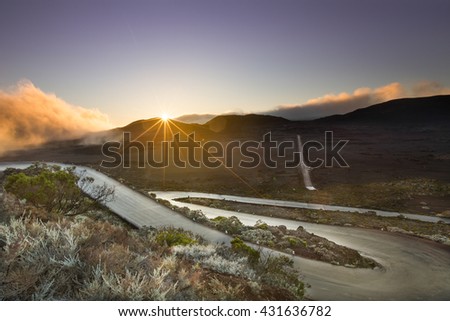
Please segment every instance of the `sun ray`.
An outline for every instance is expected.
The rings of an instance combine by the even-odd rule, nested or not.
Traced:
[[[174,122],[173,122],[167,114],[163,114],[160,119],[151,126],[145,130],[134,139],[136,141],[155,127],[158,126],[153,137],[154,142],[161,130],[163,130],[163,141],[167,141],[168,133],[172,138],[174,135],[174,131],[172,126],[177,129],[187,137],[187,139],[191,139],[188,134],[180,127]],[[230,168],[225,166],[224,161],[217,157],[211,155],[209,156],[220,162],[226,170],[230,172],[233,176],[255,193],[258,195],[261,195],[257,190],[246,181],[238,174]],[[163,187],[165,186],[166,174],[166,170],[167,169],[163,168]],[[207,151],[202,145],[201,147],[205,153]]]
[[[225,166],[224,162],[220,159],[214,156],[210,156],[212,157],[221,163],[224,167],[226,169],[236,178],[242,182],[247,187],[258,195],[261,196],[261,194],[252,186],[247,182],[239,175],[230,168]],[[169,119],[168,121],[169,127],[171,123],[173,125],[177,128],[183,133],[187,136],[187,139],[190,139],[189,135],[182,129]],[[206,152],[207,152],[202,145],[201,147],[205,153]]]
[[[158,128],[155,132],[154,137],[153,135],[152,141],[155,141],[156,138],[161,129],[162,125],[163,127],[163,122],[159,121],[161,122],[157,122],[159,123],[159,127]]]
[[[154,123],[151,127],[148,128],[139,135],[138,136],[138,137],[133,140],[137,140],[152,129],[154,129],[152,128],[159,124],[162,124],[162,121],[160,120],[156,122],[155,121],[155,125]]]

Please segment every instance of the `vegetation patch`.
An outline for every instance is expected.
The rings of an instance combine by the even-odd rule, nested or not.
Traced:
[[[168,228],[161,230],[156,234],[155,238],[158,243],[163,246],[164,245],[170,247],[178,245],[182,245],[184,246],[197,243],[198,242],[192,234],[183,230],[179,229]]]
[[[236,211],[270,217],[276,217],[313,223],[352,227],[367,228],[406,234],[428,239],[445,244],[450,245],[450,224],[424,222],[406,219],[401,217],[382,217],[369,213],[362,214],[357,213],[321,210],[287,208],[261,205],[246,204],[228,201],[204,199],[192,198],[182,200],[182,201],[207,206],[213,203],[216,208],[222,208],[227,210]]]
[[[56,165],[51,166],[44,164],[37,163],[24,170],[19,170],[11,169],[6,171],[4,181],[4,188],[6,192],[13,194],[24,204],[29,203],[34,207],[42,209],[47,213],[51,215],[77,215],[93,209],[100,205],[112,200],[114,196],[114,189],[104,185],[100,186],[94,184],[94,179],[83,174],[75,175],[75,167],[62,168]],[[89,197],[84,193],[89,189]]]
[[[298,300],[304,298],[304,285],[297,271],[283,261],[283,257],[266,258],[252,261],[248,252],[237,251],[223,245],[208,244],[198,236],[180,229],[134,229],[119,220],[109,220],[109,214],[100,206],[93,215],[82,214],[66,216],[65,212],[48,214],[41,197],[35,205],[30,201],[20,205],[19,191],[11,189],[9,193],[1,192],[0,207],[2,218],[0,225],[0,300]],[[67,174],[49,175],[45,172],[50,184],[42,183],[41,178],[34,180],[24,179],[33,182],[30,186],[41,188],[60,184],[61,176],[63,182],[71,179],[72,184],[76,179]],[[9,181],[12,186],[24,177],[19,172],[9,171],[8,176],[19,175]],[[40,170],[32,173],[25,171],[24,176],[39,177]],[[280,260],[279,267],[274,270],[272,261]],[[261,254],[254,249],[254,256]]]
[[[306,231],[301,227],[296,230],[290,230],[283,226],[270,226],[266,223],[261,221],[257,221],[254,227],[246,226],[235,216],[227,217],[219,216],[209,220],[199,211],[193,211],[197,217],[201,215],[203,223],[208,226],[222,231],[235,237],[232,242],[232,248],[240,253],[249,257],[251,262],[258,261],[259,257],[253,248],[247,245],[244,241],[250,242],[258,246],[262,246],[281,251],[288,254],[348,267],[369,268],[374,268],[380,266],[374,260],[361,256],[359,252],[350,248],[335,243],[324,238],[310,233]],[[189,202],[201,205],[205,205],[211,202],[218,208],[223,204],[224,209],[237,211],[241,211],[239,203],[205,199],[189,198],[184,198],[179,201]],[[170,204],[170,207],[188,217],[192,217],[187,207],[179,208]]]
[[[250,263],[254,264],[258,262],[260,258],[260,252],[249,246],[243,242],[240,238],[236,237],[231,242],[232,250],[236,252],[244,255],[248,257]]]
[[[64,218],[58,222],[50,221],[44,222],[33,219],[13,219],[7,224],[0,224],[0,238],[2,245],[0,252],[0,299],[5,300],[217,300],[296,300],[304,298],[304,287],[297,272],[288,266],[280,266],[279,270],[272,278],[268,276],[272,267],[263,261],[251,262],[247,255],[226,247],[202,243],[192,243],[188,245],[161,245],[160,236],[166,234],[167,230],[131,230],[105,222],[98,222],[90,218],[80,219]],[[295,288],[291,285],[293,280],[297,280]]]
[[[223,216],[219,216],[212,219],[211,220],[211,221],[214,225],[214,227],[221,231],[231,235],[240,235],[244,228],[244,226],[236,216],[232,216],[228,218]]]
[[[379,181],[362,184],[333,184],[327,185],[313,192],[307,190],[302,188],[287,188],[283,186],[273,186],[274,182],[266,184],[264,189],[259,191],[260,196],[270,199],[278,199],[323,204],[355,207],[368,208],[390,211],[394,211],[432,215],[440,214],[441,210],[425,209],[419,206],[421,201],[426,200],[430,198],[441,203],[446,203],[450,196],[450,183],[429,178],[408,178],[403,179],[384,181]],[[364,196],[360,193],[364,190]]]

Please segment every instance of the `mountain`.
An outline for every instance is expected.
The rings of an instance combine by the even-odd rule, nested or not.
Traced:
[[[185,123],[174,120],[162,121],[161,118],[153,118],[145,120],[139,120],[124,126],[100,133],[104,140],[121,140],[123,133],[130,133],[131,140],[138,140],[142,142],[151,141],[159,141],[165,139],[171,140],[174,134],[179,133],[181,138],[184,139],[188,135],[195,132],[196,138],[197,139],[213,138],[216,134],[203,125]]]
[[[228,132],[238,133],[247,130],[251,130],[256,128],[261,129],[278,127],[292,122],[281,117],[267,115],[251,114],[247,115],[221,115],[214,118],[207,122],[204,126],[210,130],[217,133]]]
[[[176,118],[174,119],[181,122],[188,123],[203,124],[207,122],[217,116],[216,114],[187,114]]]
[[[393,100],[386,102],[359,109],[343,115],[336,115],[330,116],[316,120],[316,122],[335,122],[374,123],[386,124],[399,123],[434,123],[438,124],[450,122],[450,95],[440,95],[436,96],[415,98],[406,98]]]
[[[182,138],[195,131],[196,139],[211,139],[216,138],[220,135],[232,136],[246,133],[283,128],[296,128],[300,126],[310,128],[310,130],[321,129],[324,124],[326,126],[351,123],[352,125],[367,124],[382,126],[386,125],[431,124],[441,125],[450,123],[450,95],[397,99],[363,108],[354,111],[343,115],[335,115],[309,121],[290,121],[284,118],[275,116],[255,114],[241,115],[219,115],[202,125],[193,123],[187,123],[176,120],[169,120],[166,124],[166,139],[171,139],[172,135],[179,132]],[[122,127],[99,133],[92,134],[85,138],[85,142],[94,141],[121,140],[124,132],[130,132],[132,140],[151,141],[164,139],[164,123],[158,117],[145,120],[139,120]]]

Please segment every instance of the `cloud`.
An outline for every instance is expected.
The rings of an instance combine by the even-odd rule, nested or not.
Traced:
[[[447,88],[443,86],[437,82],[429,81],[423,81],[418,83],[412,87],[412,94],[414,97],[427,96],[442,95],[446,95],[450,94],[450,88]]]
[[[450,94],[450,88],[447,88],[436,82],[424,81],[414,85],[410,91],[404,86],[396,82],[374,89],[366,87],[359,88],[350,93],[343,92],[338,94],[328,94],[324,96],[308,100],[306,103],[295,105],[282,105],[271,111],[263,113],[295,120],[307,120],[314,119],[336,114],[344,114],[364,107],[394,99],[409,97],[431,96],[435,95]]]
[[[97,110],[93,109],[88,109],[71,105],[67,103],[53,94],[45,93],[36,87],[29,81],[21,81],[11,90],[6,91],[0,90],[0,154],[6,151],[23,148],[40,144],[50,141],[57,140],[71,139],[79,137],[89,132],[93,132],[106,129],[111,127],[108,117]]]

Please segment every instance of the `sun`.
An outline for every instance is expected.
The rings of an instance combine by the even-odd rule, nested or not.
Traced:
[[[167,113],[163,113],[160,118],[161,118],[161,120],[165,122],[169,120],[170,118],[168,114]]]

